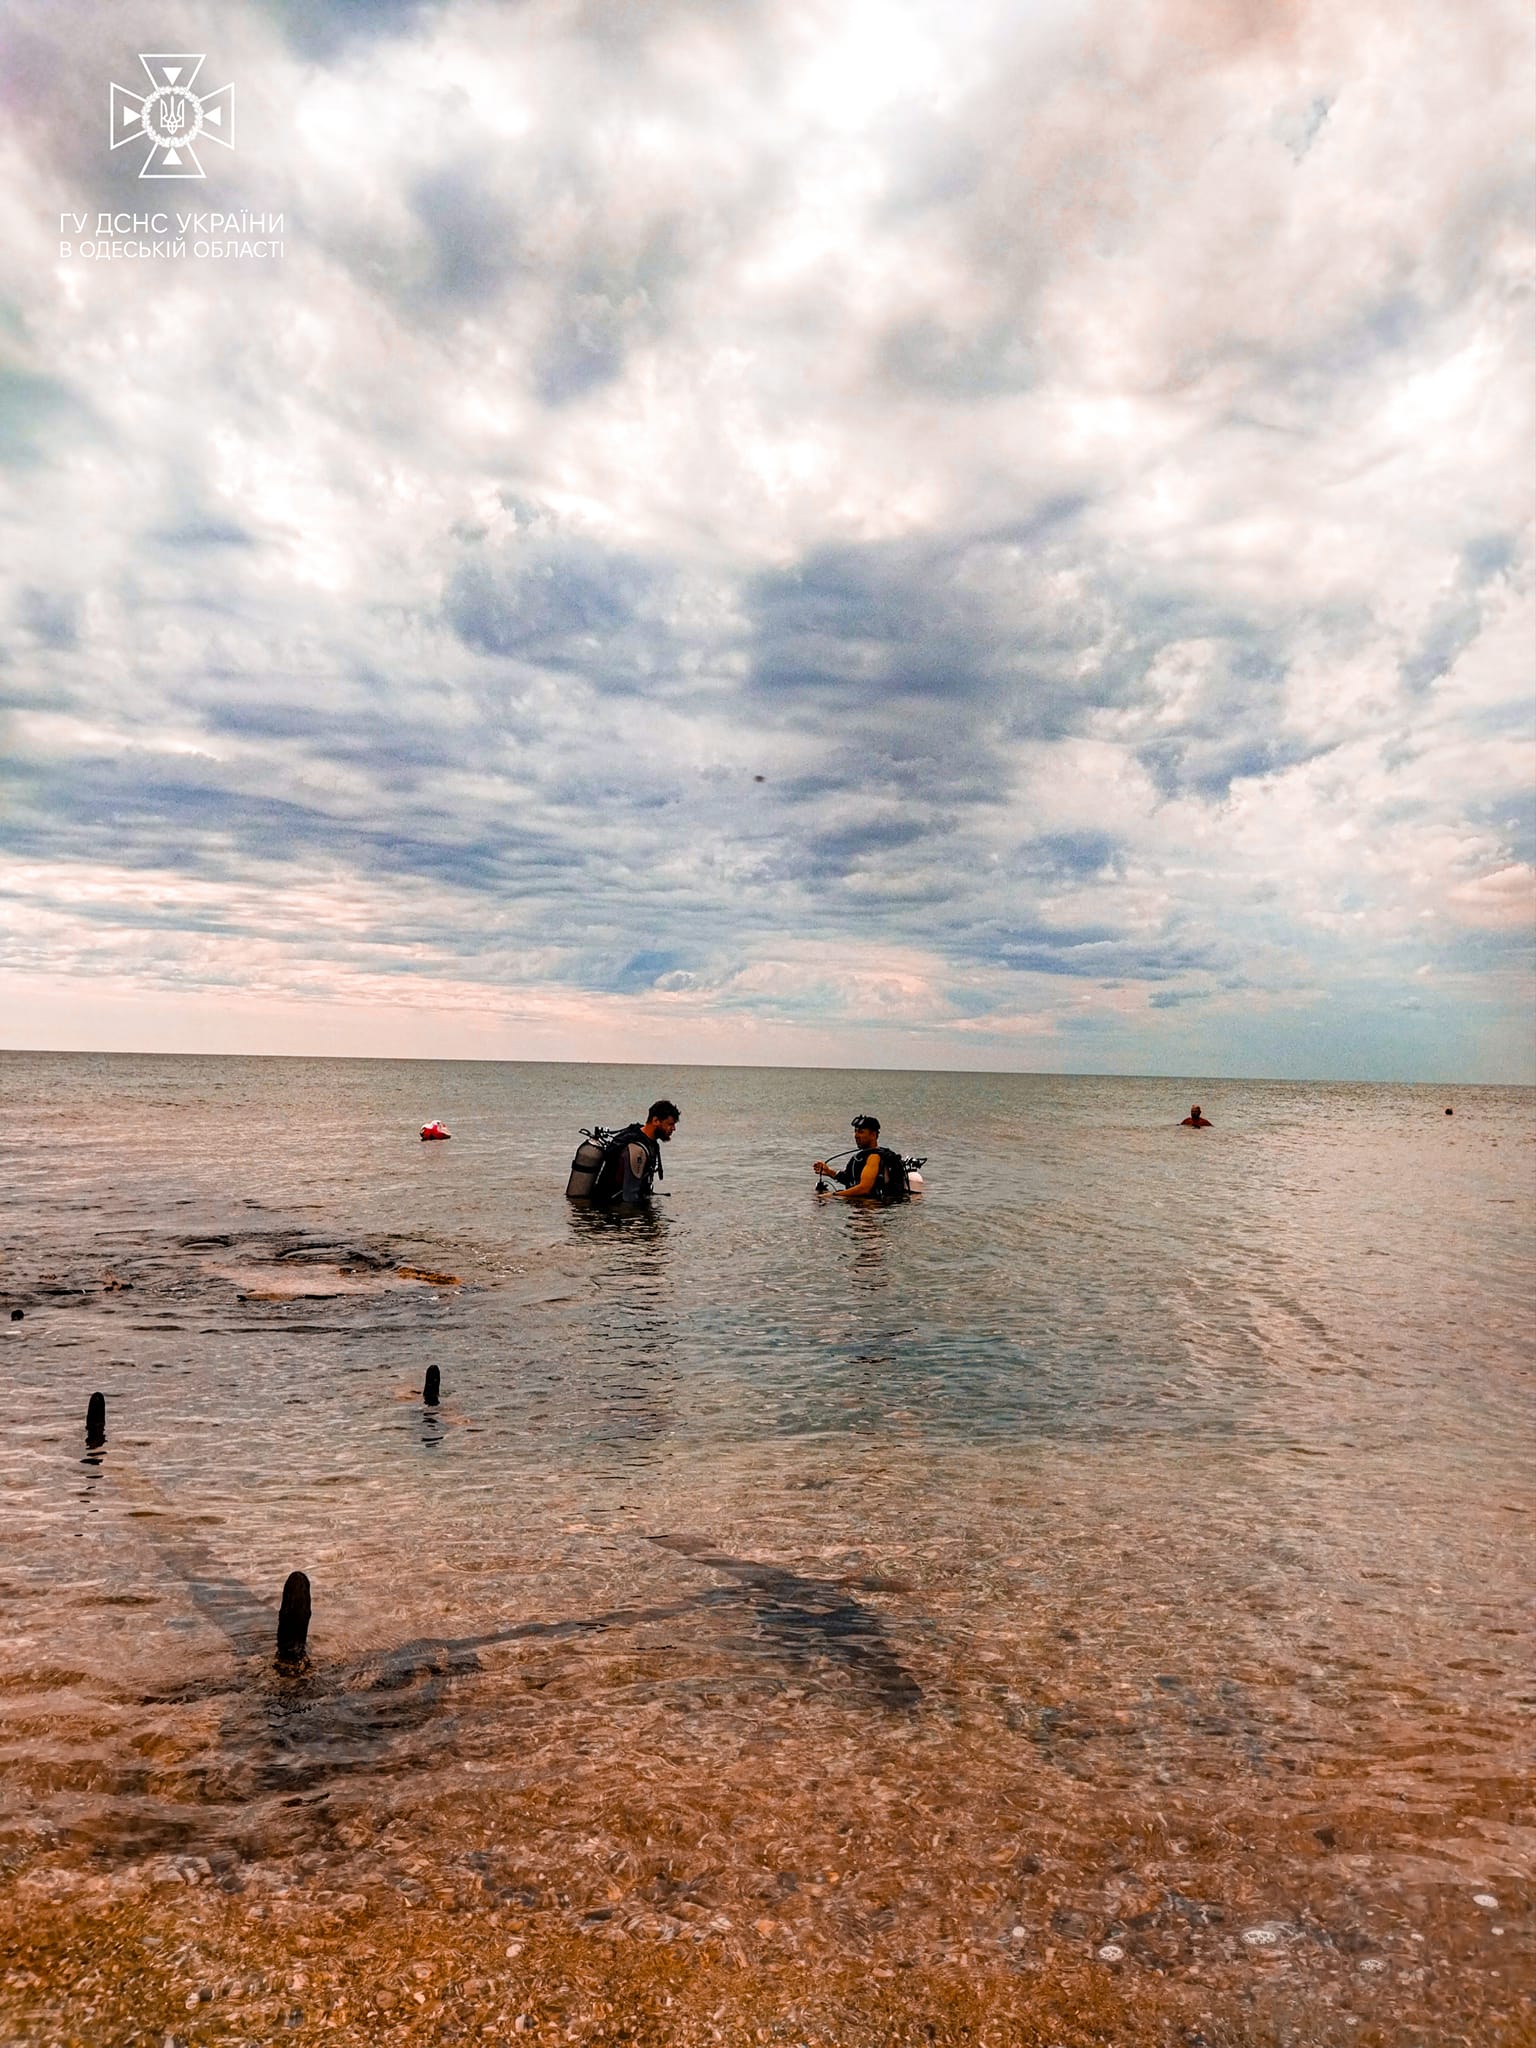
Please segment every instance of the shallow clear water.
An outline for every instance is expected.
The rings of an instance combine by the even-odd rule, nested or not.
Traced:
[[[1207,1929],[1258,1920],[1322,1944],[1369,1923],[1402,1989],[1433,1899],[1523,1880],[1533,1836],[1514,1794],[1529,1736],[1532,1100],[1529,1091],[942,1075],[1,1055],[0,1173],[4,1374],[0,1845],[11,1869],[110,1873],[182,1853],[239,1883],[299,1871],[355,1893],[477,1885],[514,1904],[666,1939],[707,1909],[763,1941],[951,1955],[1111,1939],[1172,1966]],[[652,1216],[595,1219],[562,1200],[578,1125],[623,1120],[665,1091],[685,1112]],[[810,1166],[865,1108],[928,1163],[922,1201],[879,1213],[815,1201]],[[271,1669],[277,1591],[296,1567],[315,1587],[309,1671]],[[107,1396],[107,1443],[86,1451],[86,1399]],[[1457,1903],[1469,1970],[1488,1914]],[[436,1410],[418,1394],[428,1363],[443,1373]],[[1195,1093],[1216,1127],[1177,1127]],[[439,1116],[455,1138],[424,1146],[415,1132]]]

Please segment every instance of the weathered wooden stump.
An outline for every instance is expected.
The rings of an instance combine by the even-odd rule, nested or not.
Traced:
[[[311,1613],[311,1587],[307,1575],[300,1570],[289,1574],[284,1586],[278,1622],[277,1641],[277,1655],[280,1662],[297,1662],[305,1656]]]

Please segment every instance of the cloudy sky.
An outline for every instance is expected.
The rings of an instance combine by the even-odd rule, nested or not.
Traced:
[[[1533,867],[1532,32],[1524,0],[393,0],[8,0],[0,44],[0,1044],[1529,1081]],[[144,89],[139,53],[206,53],[198,91],[234,84],[235,151],[203,146],[204,182],[140,180],[144,148],[108,149],[110,83]],[[282,254],[104,260],[60,252],[60,217],[158,208],[283,214]]]

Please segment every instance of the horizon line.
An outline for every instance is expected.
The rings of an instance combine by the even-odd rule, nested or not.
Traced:
[[[822,1065],[809,1062],[757,1062],[694,1060],[555,1059],[535,1056],[519,1059],[477,1056],[145,1050],[116,1048],[0,1046],[0,1058],[74,1058],[189,1061],[256,1061],[310,1063],[517,1067],[527,1066],[606,1067],[677,1071],[844,1073],[966,1077],[988,1079],[1080,1079],[1185,1082],[1197,1085],[1271,1085],[1337,1088],[1368,1086],[1435,1089],[1536,1091],[1536,1082],[1516,1080],[1468,1081],[1442,1077],[1411,1079],[1376,1077],[1343,1077],[1078,1069]]]

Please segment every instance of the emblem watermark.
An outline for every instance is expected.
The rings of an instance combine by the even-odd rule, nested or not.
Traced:
[[[262,261],[284,258],[284,214],[247,208],[235,210],[115,212],[104,210],[92,211],[59,213],[60,259],[96,262],[209,260]],[[200,94],[195,88],[206,57],[197,53],[139,54],[151,89],[141,95],[113,81],[110,87],[110,148],[136,141],[148,145],[139,178],[205,179],[198,147],[210,141],[233,151],[233,85]]]
[[[142,95],[112,82],[109,103],[109,141],[112,149],[137,141],[147,142],[149,148],[139,175],[143,179],[174,178],[202,179],[207,175],[197,154],[199,144],[210,141],[233,151],[233,84],[203,96],[192,89],[205,61],[205,54],[140,54],[139,59],[150,81],[150,91]]]

